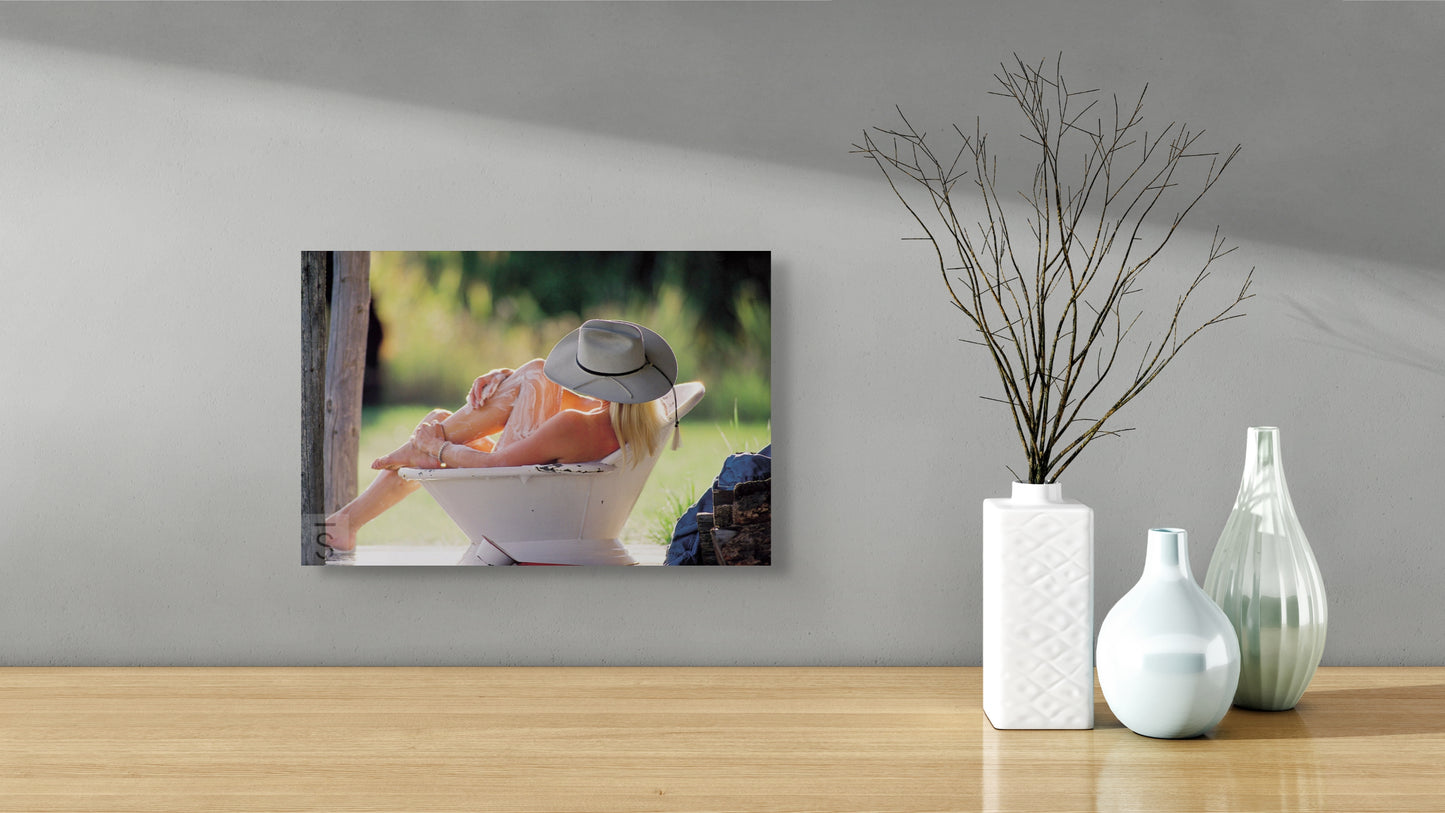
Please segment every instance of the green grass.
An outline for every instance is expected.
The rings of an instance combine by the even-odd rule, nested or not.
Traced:
[[[664,451],[644,490],[624,532],[624,541],[630,544],[651,541],[663,544],[670,541],[673,526],[679,516],[709,488],[727,456],[740,451],[756,452],[771,442],[769,424],[697,421],[684,418],[682,422],[682,441],[680,449]]]
[[[757,451],[770,443],[770,426],[766,423],[711,422],[683,418],[681,448],[664,451],[622,534],[626,544],[667,543],[677,518],[708,488],[728,455],[738,451]],[[358,535],[358,544],[467,545],[467,538],[425,491],[419,491],[363,528]],[[430,408],[414,406],[365,408],[360,438],[358,485],[363,490],[377,474],[368,467],[371,461],[402,444]]]

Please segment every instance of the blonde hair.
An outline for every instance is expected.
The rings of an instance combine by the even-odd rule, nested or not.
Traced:
[[[629,404],[613,402],[609,403],[609,415],[614,433],[623,453],[623,463],[632,468],[656,452],[661,442],[661,429],[665,422],[666,417],[661,398],[648,402]]]

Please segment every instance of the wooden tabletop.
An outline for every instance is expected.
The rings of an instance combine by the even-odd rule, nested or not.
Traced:
[[[0,811],[686,811],[1220,810],[1445,811],[1445,668],[1321,668],[1297,710],[1278,713],[1232,711],[1209,736],[1187,741],[1150,740],[1121,727],[1098,696],[1094,731],[994,731],[980,711],[980,670],[965,668],[53,668],[0,668]]]

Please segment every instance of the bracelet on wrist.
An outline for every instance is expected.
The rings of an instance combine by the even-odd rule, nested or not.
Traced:
[[[442,467],[446,467],[446,463],[443,459],[444,451],[450,446],[455,444],[449,441],[445,441],[439,448],[436,457],[438,462]]]

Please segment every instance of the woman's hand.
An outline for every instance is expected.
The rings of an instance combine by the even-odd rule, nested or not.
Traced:
[[[419,451],[435,459],[446,442],[445,433],[441,423],[437,421],[427,421],[418,426],[411,438],[411,444]]]
[[[500,368],[491,371],[476,379],[469,392],[467,402],[472,409],[479,409],[492,394],[513,374],[514,370],[507,368]]]

